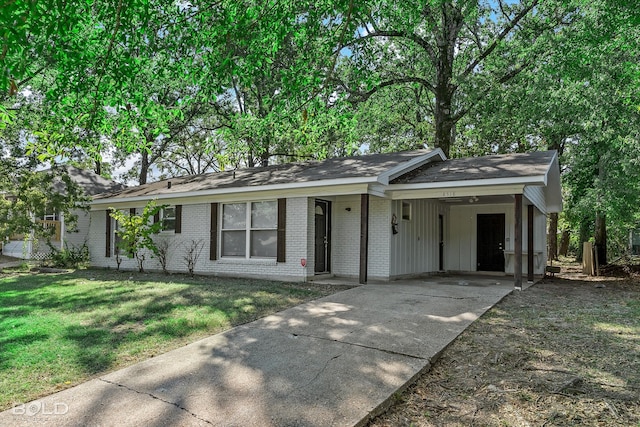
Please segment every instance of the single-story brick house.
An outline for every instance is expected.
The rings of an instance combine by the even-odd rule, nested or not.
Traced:
[[[375,154],[245,169],[168,179],[95,197],[92,203],[90,249],[94,267],[115,267],[115,224],[109,213],[110,208],[127,211],[142,209],[151,199],[166,207],[161,214],[165,229],[160,236],[170,242],[169,270],[184,271],[184,250],[193,240],[202,242],[203,252],[195,268],[196,273],[306,281],[322,275],[358,278],[363,284],[368,279],[388,280],[436,272],[495,272],[515,275],[517,281],[524,271],[531,280],[534,275],[543,275],[546,263],[546,215],[562,210],[558,154],[554,151],[489,156],[448,160],[440,149],[383,154]],[[135,260],[123,259],[122,268],[135,268]]]
[[[77,216],[77,222],[74,229],[69,229],[63,215],[55,211],[46,212],[42,218],[37,218],[36,221],[41,223],[45,227],[53,230],[50,239],[51,246],[55,249],[77,249],[87,243],[90,225],[90,213],[86,210],[79,208],[72,210],[73,215]],[[28,236],[0,236],[2,241],[2,254],[16,258],[29,259],[41,259],[50,255],[51,249],[44,238],[38,236],[32,231]],[[66,165],[66,171],[69,176],[83,191],[86,195],[92,197],[100,193],[111,192],[123,189],[124,185],[105,178],[93,172]],[[59,180],[54,183],[54,190],[61,193],[65,191],[65,184]]]

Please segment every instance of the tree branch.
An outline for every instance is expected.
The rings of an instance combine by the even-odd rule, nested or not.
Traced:
[[[523,8],[506,26],[488,47],[468,66],[460,76],[461,79],[467,76],[487,57],[495,50],[498,45],[511,31],[534,7],[538,4],[539,0],[533,0],[530,6]]]
[[[456,123],[483,99],[487,96],[492,89],[490,86],[489,88],[485,89],[481,94],[467,104],[467,106],[461,110],[452,117],[453,122]],[[516,76],[530,65],[531,61],[526,61],[505,74],[496,81],[502,85]]]
[[[383,88],[399,84],[412,83],[417,83],[423,86],[432,92],[436,90],[429,81],[423,78],[417,77],[398,77],[383,82],[366,92],[362,92],[350,89],[345,83],[337,79],[331,79],[342,87],[351,95],[361,98],[361,101],[365,101],[371,96]]]
[[[404,38],[415,43],[424,49],[427,53],[432,61],[435,61],[436,54],[432,46],[424,39],[415,34],[402,31],[384,30],[377,30],[374,26],[375,31],[369,33],[341,46],[337,51],[338,52],[345,47],[352,46],[355,44],[368,39],[379,37],[400,38]]]
[[[16,84],[17,87],[21,87],[23,85],[27,83],[46,69],[46,68],[47,67],[43,66],[37,70],[30,76],[22,80]]]

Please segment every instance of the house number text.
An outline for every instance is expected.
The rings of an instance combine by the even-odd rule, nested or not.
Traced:
[[[442,196],[445,197],[453,197],[457,194],[455,192],[451,191],[446,191],[442,193]]]

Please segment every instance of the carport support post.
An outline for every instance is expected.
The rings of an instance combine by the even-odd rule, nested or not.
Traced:
[[[534,280],[534,235],[533,231],[534,225],[534,207],[531,203],[527,207],[528,212],[527,217],[527,236],[528,240],[527,249],[528,253],[527,262],[527,273],[528,271],[527,281],[532,284]]]
[[[515,280],[514,285],[516,289],[521,290],[522,288],[522,194],[515,194],[515,216],[514,249],[514,276]]]
[[[360,233],[360,254],[359,277],[359,283],[364,285],[367,281],[368,255],[368,227],[369,205],[369,194],[361,194],[361,213],[360,224],[361,228]]]

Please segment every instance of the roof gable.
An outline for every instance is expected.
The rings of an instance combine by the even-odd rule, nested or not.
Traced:
[[[71,179],[82,188],[85,194],[89,196],[94,196],[102,193],[115,191],[124,189],[127,186],[105,178],[93,172],[67,165],[65,167]],[[64,186],[64,183],[59,182],[60,185]]]

